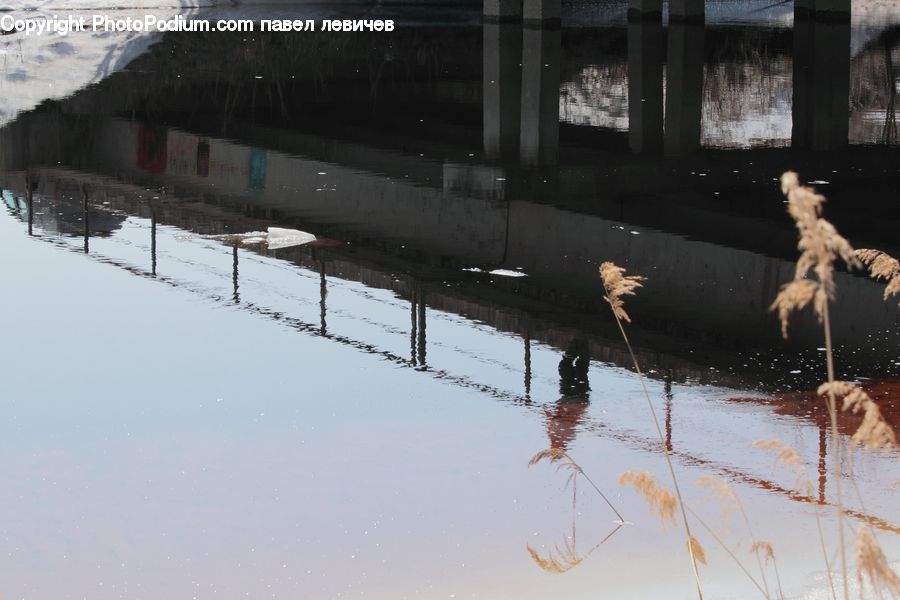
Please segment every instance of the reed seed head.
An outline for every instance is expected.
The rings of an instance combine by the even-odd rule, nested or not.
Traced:
[[[770,440],[758,440],[752,443],[753,448],[758,448],[775,455],[775,463],[790,471],[795,474],[797,487],[807,495],[811,495],[812,491],[812,483],[806,470],[805,464],[799,454],[792,447],[777,439]]]
[[[770,309],[779,311],[783,336],[787,338],[787,321],[791,312],[802,309],[812,300],[814,310],[820,321],[824,315],[826,303],[835,297],[834,264],[839,257],[850,268],[859,267],[860,263],[848,241],[839,234],[831,223],[821,217],[822,207],[826,199],[809,187],[800,185],[797,173],[787,172],[781,176],[781,188],[788,201],[788,212],[795,222],[799,235],[798,248],[801,254],[797,262],[793,281],[783,287]],[[815,280],[808,278],[811,270],[815,275]]]
[[[643,498],[650,508],[658,517],[663,528],[670,523],[675,524],[675,513],[678,503],[676,497],[666,488],[658,483],[654,476],[646,471],[633,469],[620,475],[618,482],[620,486],[630,486]]]
[[[764,558],[767,563],[770,559],[774,561],[774,551],[772,546],[770,542],[763,540],[754,542],[751,546],[750,551],[754,553],[762,553]]]
[[[886,451],[897,447],[896,435],[892,428],[885,420],[878,405],[863,389],[856,385],[845,381],[837,381],[822,384],[817,391],[819,395],[831,394],[837,399],[842,399],[842,411],[857,414],[861,412],[863,416],[863,420],[856,432],[852,435],[852,440],[862,445],[869,450],[882,450]]]
[[[900,577],[890,566],[880,546],[869,528],[865,526],[861,526],[857,535],[856,545],[857,578],[862,588],[864,575],[868,577],[874,589],[878,591],[885,589],[893,596],[900,595]]]
[[[722,504],[723,512],[722,519],[724,526],[733,512],[740,507],[740,501],[733,489],[727,482],[717,477],[711,476],[703,476],[696,481],[697,485],[708,490],[714,499],[718,500]]]
[[[549,552],[546,558],[542,557],[536,550],[529,545],[526,546],[529,554],[536,564],[543,570],[550,573],[559,574],[564,573],[576,567],[583,561],[583,557],[578,556],[573,544],[567,539],[563,547],[555,546],[555,548]]]
[[[900,261],[885,253],[877,250],[869,249],[856,250],[856,256],[869,270],[870,275],[872,279],[886,281],[887,285],[884,294],[885,301],[892,295],[900,295]]]
[[[623,296],[634,295],[637,288],[642,287],[642,281],[646,281],[644,277],[632,275],[625,275],[625,269],[617,266],[611,262],[602,262],[599,271],[606,293],[605,299],[610,305],[617,318],[630,322],[630,318],[624,309],[624,303]]]
[[[688,539],[689,550],[692,555],[697,562],[706,565],[708,564],[703,547],[695,537],[691,536]]]

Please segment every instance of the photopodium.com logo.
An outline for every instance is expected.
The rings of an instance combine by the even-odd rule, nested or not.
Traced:
[[[185,32],[294,32],[352,32],[365,31],[394,32],[394,20],[324,20],[317,23],[312,19],[288,20],[270,20],[223,19],[217,20],[189,19],[181,15],[163,18],[150,14],[137,18],[133,17],[116,18],[107,14],[57,16],[20,18],[10,14],[0,15],[0,31],[3,35],[20,34],[27,36],[55,35],[62,36],[82,32],[108,33]]]

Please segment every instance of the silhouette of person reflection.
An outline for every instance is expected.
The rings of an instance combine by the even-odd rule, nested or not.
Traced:
[[[590,363],[589,348],[586,340],[576,338],[570,342],[558,366],[560,381],[560,397],[553,408],[545,411],[547,419],[546,425],[551,448],[567,451],[568,445],[575,439],[578,428],[585,418],[589,402],[590,387],[588,377],[588,372]]]

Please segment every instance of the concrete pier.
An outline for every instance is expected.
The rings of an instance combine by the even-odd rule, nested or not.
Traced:
[[[526,24],[543,26],[544,27],[559,27],[561,20],[561,0],[524,0],[523,13],[523,20]]]
[[[794,22],[792,128],[792,145],[816,151],[828,151],[843,148],[848,144],[849,130],[850,50],[850,22],[824,21],[814,18],[799,18]]]
[[[665,139],[665,155],[678,156],[695,152],[700,148],[703,92],[703,64],[704,30],[702,23],[687,21],[669,23],[666,93]]]
[[[559,153],[559,97],[560,75],[561,33],[558,28],[542,28],[526,26],[523,31],[522,89],[521,98],[520,156],[523,166],[544,166],[557,164]]]
[[[661,21],[647,20],[635,20],[628,23],[628,70],[629,146],[633,153],[660,153],[663,145],[663,124],[664,120],[663,99],[664,34]]]
[[[523,35],[521,26],[513,23],[487,23],[483,24],[483,142],[485,157],[490,161],[518,159],[519,149],[522,79],[522,49]]]
[[[669,0],[669,23],[680,22],[702,23],[705,19],[705,0]]]
[[[661,21],[662,17],[663,4],[662,0],[629,0],[627,17],[629,21],[643,21],[641,20]]]
[[[484,0],[483,9],[483,18],[485,23],[515,22],[522,20],[523,0]]]
[[[794,5],[794,11],[795,23],[797,18],[807,18],[814,17],[820,21],[839,22],[849,22],[851,14],[851,0],[795,0]]]

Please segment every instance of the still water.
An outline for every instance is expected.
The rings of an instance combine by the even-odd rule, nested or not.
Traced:
[[[3,339],[0,457],[0,595],[4,598],[690,598],[695,592],[680,533],[662,529],[639,498],[616,484],[619,473],[642,467],[667,482],[665,461],[637,379],[602,295],[596,267],[610,259],[649,279],[630,306],[633,341],[688,503],[754,569],[745,528],[693,481],[705,475],[721,477],[741,496],[759,538],[772,541],[786,597],[827,597],[814,514],[833,538],[835,492],[825,415],[812,393],[824,371],[820,331],[814,319],[797,319],[785,343],[767,306],[793,270],[795,239],[774,179],[791,167],[829,196],[827,214],[855,245],[898,253],[896,192],[900,177],[895,115],[900,57],[899,23],[883,11],[856,11],[850,24],[794,20],[790,6],[713,3],[705,25],[627,23],[621,3],[568,3],[560,29],[482,22],[479,10],[383,9],[402,24],[394,34],[198,35],[103,41],[122,61],[62,95],[45,92],[39,65],[92,53],[91,39],[67,48],[3,42],[8,104],[0,131],[0,329]],[[882,300],[883,285],[842,272],[834,311],[839,375],[864,382],[896,428],[900,382],[900,311]],[[897,456],[857,456],[851,468],[857,487],[847,500],[851,524],[872,523],[890,560],[900,557]],[[709,598],[761,596],[716,542],[701,529],[709,565],[700,572]],[[785,440],[805,457],[814,494],[797,492],[795,478],[750,444],[759,438]],[[546,447],[568,451],[622,514],[624,525],[585,480],[567,488],[566,473],[528,460]],[[280,248],[252,240],[272,226],[315,234],[313,244]],[[542,571],[529,549],[541,557],[564,555],[576,566],[562,574]]]

